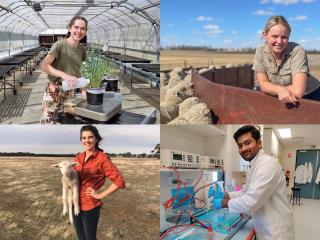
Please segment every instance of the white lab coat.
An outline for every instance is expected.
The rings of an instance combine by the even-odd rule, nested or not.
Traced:
[[[308,176],[308,166],[306,161],[304,165],[299,165],[296,169],[294,177],[295,175],[295,183],[301,184],[305,184],[307,182]]]
[[[286,183],[284,174],[280,165],[275,159],[260,150],[256,157],[251,162],[251,168],[248,172],[246,182],[241,192],[229,192],[230,200],[228,204],[230,212],[248,213],[253,217],[254,225],[257,237],[260,240],[294,240],[294,225],[292,211],[286,193]]]
[[[313,169],[312,162],[310,162],[308,163],[307,172],[307,182],[310,183],[311,183],[313,175]]]
[[[320,167],[318,170],[317,176],[315,182],[317,184],[319,184],[320,180]]]

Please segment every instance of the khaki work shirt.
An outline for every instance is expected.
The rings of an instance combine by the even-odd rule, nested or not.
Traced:
[[[277,85],[283,86],[287,86],[292,84],[292,76],[298,73],[307,73],[308,75],[307,84],[305,94],[311,93],[320,87],[320,82],[315,78],[309,74],[308,61],[305,50],[298,44],[293,42],[289,42],[287,47],[282,57],[281,65],[277,65],[276,61],[270,50],[269,45],[265,44],[257,48],[254,59],[254,63],[252,68],[255,72],[266,73],[270,82]]]
[[[54,43],[49,52],[47,54],[52,55],[56,58],[55,59],[52,65],[54,68],[64,72],[75,77],[81,77],[80,69],[82,61],[84,61],[86,57],[85,49],[81,44],[77,47],[79,48],[74,48],[68,43],[66,39],[62,39]],[[57,77],[49,75],[48,76],[49,80],[53,82],[60,81],[61,81],[61,79]]]

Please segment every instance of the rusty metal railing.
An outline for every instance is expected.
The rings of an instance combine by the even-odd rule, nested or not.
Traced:
[[[214,123],[221,124],[320,124],[320,102],[311,100],[299,99],[299,104],[295,107],[292,105],[286,105],[282,103],[275,97],[270,96],[260,92],[238,87],[224,85],[227,83],[232,83],[231,77],[227,79],[222,77],[224,84],[213,82],[214,78],[210,78],[210,72],[206,72],[202,76],[196,72],[192,72],[192,79],[194,86],[195,95],[208,105],[214,116]],[[241,83],[237,83],[237,86],[248,85]]]

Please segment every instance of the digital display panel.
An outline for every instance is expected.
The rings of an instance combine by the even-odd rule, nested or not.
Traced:
[[[173,160],[180,160],[181,162],[182,158],[182,154],[176,154],[174,152],[172,158],[173,156]]]

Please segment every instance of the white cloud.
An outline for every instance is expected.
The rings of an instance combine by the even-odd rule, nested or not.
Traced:
[[[261,0],[260,3],[260,4],[264,4],[269,3],[269,0]]]
[[[207,30],[218,30],[219,28],[219,26],[218,25],[208,24],[209,25],[204,25],[203,28]]]
[[[310,50],[315,49],[319,49],[320,42],[320,38],[299,38],[299,39],[295,41],[300,44],[301,44],[304,49]]]
[[[198,21],[211,21],[214,19],[211,17],[203,16],[199,16],[195,19]]]
[[[263,16],[267,16],[274,15],[274,13],[272,11],[268,10],[258,10],[252,13],[254,15]]]
[[[286,5],[295,4],[300,2],[305,3],[311,3],[317,1],[315,0],[300,0],[302,1],[296,0],[273,0],[271,1],[275,4],[279,4]]]
[[[308,19],[308,17],[304,15],[299,15],[301,16],[297,16],[295,17],[290,19],[290,20],[295,21],[303,21]]]
[[[225,39],[224,41],[223,39],[223,44],[229,44],[233,42],[231,39]]]
[[[238,31],[237,30],[234,30],[230,33],[234,35],[238,34]]]
[[[314,29],[312,28],[309,28],[305,29],[305,32],[314,32]]]
[[[296,41],[299,43],[304,43],[308,42],[308,39],[300,39]]]
[[[299,2],[299,0],[273,0],[271,1],[275,4],[279,4],[286,5],[295,4]]]
[[[165,26],[170,28],[175,26],[173,25],[175,24],[170,23],[166,24],[167,25]]]
[[[256,35],[261,36],[263,32],[263,30],[258,30],[256,33]]]
[[[223,32],[222,30],[211,30],[213,31],[208,31],[207,34],[214,37]]]
[[[161,43],[161,45],[176,45],[178,41],[178,36],[173,34],[168,34],[166,35],[161,35],[160,41]]]
[[[0,138],[0,151],[25,151],[43,153],[63,153],[78,152],[83,150],[79,138],[80,125],[59,125],[47,126],[45,127],[41,125],[0,125],[0,132],[7,138]],[[128,148],[131,151],[139,152],[144,148],[147,152],[154,145],[160,141],[160,131],[159,126],[153,125],[148,126],[136,125],[96,125],[103,139],[101,143],[102,148],[107,151],[114,148],[121,149],[124,153]]]
[[[210,24],[209,24],[202,27],[206,30],[209,30],[205,33],[208,35],[215,37],[222,32],[223,32],[218,25]]]

